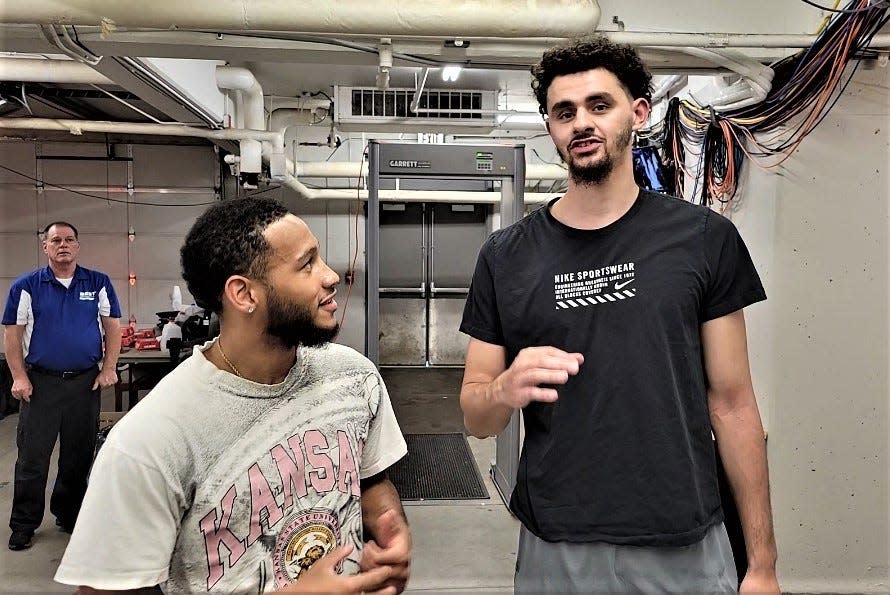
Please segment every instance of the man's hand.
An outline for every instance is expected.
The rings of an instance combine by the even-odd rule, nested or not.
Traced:
[[[520,351],[509,368],[502,373],[492,384],[492,396],[496,402],[514,409],[521,409],[531,401],[554,402],[558,397],[557,389],[541,385],[564,385],[570,377],[577,374],[584,359],[582,353],[569,353],[553,347],[530,347]]]
[[[336,548],[320,559],[307,571],[301,574],[300,578],[278,592],[317,594],[323,593],[340,594],[358,594],[397,595],[394,587],[380,588],[390,577],[391,571],[389,567],[379,567],[366,572],[362,570],[359,574],[348,576],[339,576],[334,568],[353,551],[354,546],[350,544]]]
[[[118,375],[115,369],[107,370],[103,368],[98,375],[93,383],[92,390],[95,390],[100,387],[105,388],[113,386],[118,382]]]
[[[375,539],[366,543],[362,552],[360,567],[363,572],[382,567],[390,568],[391,573],[390,577],[383,586],[396,588],[395,593],[402,593],[405,588],[410,575],[410,566],[412,543],[408,526],[404,519],[394,510],[390,509],[381,514],[377,522]]]
[[[33,391],[33,387],[27,375],[12,379],[14,380],[11,389],[11,393],[14,399],[29,402]]]
[[[749,569],[739,588],[740,595],[759,595],[763,594],[770,595],[780,595],[781,591],[776,576],[775,570],[767,571],[755,571]]]

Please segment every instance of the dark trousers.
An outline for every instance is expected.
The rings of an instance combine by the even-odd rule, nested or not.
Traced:
[[[14,491],[10,528],[15,531],[33,531],[39,527],[43,518],[45,506],[45,493],[51,456],[58,436],[60,440],[58,471],[50,502],[50,510],[64,525],[73,526],[84,498],[98,431],[99,390],[91,390],[98,373],[98,368],[72,378],[63,378],[29,370],[28,375],[33,387],[30,402],[21,402],[17,434],[18,458],[15,467]]]

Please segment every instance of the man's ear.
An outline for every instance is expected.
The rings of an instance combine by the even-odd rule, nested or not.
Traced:
[[[227,279],[224,286],[223,297],[224,302],[228,301],[233,309],[247,314],[252,313],[257,304],[256,294],[255,281],[244,276],[240,275],[233,275]]]
[[[633,101],[632,107],[634,116],[633,130],[638,130],[643,127],[647,123],[651,110],[651,104],[644,98],[639,98]]]

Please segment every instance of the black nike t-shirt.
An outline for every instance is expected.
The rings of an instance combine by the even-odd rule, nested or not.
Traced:
[[[577,230],[555,220],[548,204],[510,227],[492,233],[480,252],[460,330],[479,340],[506,347],[508,366],[522,348],[547,345],[586,356],[579,373],[561,387],[557,403],[532,403],[522,411],[526,434],[510,509],[534,534],[547,541],[604,542],[635,545],[688,545],[701,539],[709,527],[722,520],[707,400],[700,331],[702,323],[728,314],[767,297],[745,245],[732,222],[707,208],[642,190],[629,212],[607,227],[595,230]]]

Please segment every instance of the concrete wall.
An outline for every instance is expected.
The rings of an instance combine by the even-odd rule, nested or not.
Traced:
[[[748,164],[741,199],[730,214],[744,235],[762,275],[770,299],[747,310],[749,341],[755,384],[767,428],[773,504],[780,557],[780,583],[788,592],[890,593],[890,556],[888,424],[890,392],[888,381],[888,272],[890,180],[890,78],[887,69],[862,70],[821,126],[805,139],[799,150],[779,169],[764,172]]]

